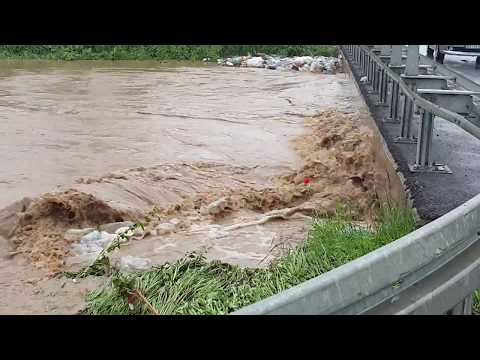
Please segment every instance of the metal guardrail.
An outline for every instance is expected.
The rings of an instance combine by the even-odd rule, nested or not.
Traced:
[[[236,311],[232,315],[278,314],[470,314],[472,310],[472,295],[480,286],[480,194],[474,198],[443,216],[398,240],[331,271],[269,298]],[[429,154],[431,143],[431,128],[434,116],[439,116],[458,125],[474,135],[480,138],[480,129],[460,115],[445,109],[423,98],[404,83],[400,76],[390,69],[381,59],[365,46],[348,46],[347,50],[364,71],[373,88],[379,95],[380,105],[387,102],[388,86],[390,82],[390,114],[395,120],[398,110],[399,97],[404,96],[403,116],[401,121],[406,122],[406,114],[412,116],[414,105],[420,110],[422,116],[418,142],[416,165],[430,167]]]
[[[478,196],[445,215],[398,240],[333,270],[269,298],[236,311],[232,315],[236,315],[327,314],[471,314],[472,295],[475,290],[480,288],[480,194]]]
[[[379,105],[389,106],[390,112],[386,122],[400,122],[400,135],[395,141],[401,143],[417,143],[417,150],[415,162],[409,166],[412,171],[450,172],[445,165],[432,163],[431,156],[434,117],[437,116],[455,124],[480,140],[480,128],[478,124],[478,119],[469,118],[446,108],[442,107],[427,99],[428,95],[419,95],[416,87],[406,83],[398,73],[393,70],[401,63],[402,50],[400,46],[393,46],[398,49],[397,59],[394,59],[393,47],[391,54],[392,61],[387,65],[376,52],[382,53],[380,49],[376,51],[368,46],[348,45],[341,48],[349,56],[353,64],[357,66],[367,82],[372,86],[372,92],[379,95]],[[418,47],[411,46],[413,50],[407,56],[407,63],[405,67],[405,73],[409,75],[418,75]],[[419,111],[421,116],[417,140],[412,133],[412,120],[415,108]],[[390,93],[388,90],[390,85]],[[455,103],[454,99],[451,103]]]

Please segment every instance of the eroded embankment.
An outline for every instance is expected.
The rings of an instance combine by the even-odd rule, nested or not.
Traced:
[[[277,219],[287,220],[297,217],[311,216],[315,212],[329,216],[346,204],[359,220],[368,220],[378,202],[377,188],[384,182],[382,171],[376,168],[374,151],[375,147],[372,131],[358,115],[348,115],[330,109],[306,120],[307,132],[293,141],[293,146],[305,162],[299,170],[272,177],[263,175],[256,168],[238,167],[207,163],[164,165],[148,168],[139,168],[117,172],[100,178],[81,179],[74,185],[62,192],[45,194],[33,200],[25,199],[5,209],[0,212],[0,236],[7,238],[11,248],[11,255],[27,257],[35,266],[53,273],[65,269],[68,258],[73,255],[72,244],[77,241],[63,235],[71,228],[95,228],[103,224],[128,220],[138,221],[153,208],[157,209],[153,220],[146,229],[129,248],[134,249],[136,245],[163,237],[169,237],[178,242],[182,242],[182,235],[206,226],[212,233],[212,225],[217,230],[221,227],[222,236],[216,236],[211,246],[222,246],[222,240],[230,233]],[[175,227],[166,230],[165,224],[173,220]],[[242,252],[242,245],[237,243],[236,251]]]

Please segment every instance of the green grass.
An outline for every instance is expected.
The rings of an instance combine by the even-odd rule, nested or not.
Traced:
[[[379,225],[374,230],[363,229],[352,225],[347,218],[339,216],[333,219],[315,221],[305,242],[265,269],[248,269],[217,262],[207,262],[203,256],[196,254],[191,254],[176,262],[146,271],[130,273],[115,273],[105,287],[91,292],[87,296],[86,314],[147,314],[153,312],[138,297],[134,304],[134,310],[129,309],[127,298],[133,292],[141,293],[159,314],[227,314],[235,310],[263,299],[324,273],[370,252],[411,232],[415,226],[414,218],[409,210],[389,209],[381,213]]]
[[[480,290],[477,290],[474,294],[473,306],[472,311],[474,315],[480,315]]]
[[[66,60],[146,60],[150,59],[161,60],[201,60],[205,58],[215,59],[221,57],[240,55],[246,55],[250,53],[260,52],[285,56],[312,55],[335,56],[337,52],[337,47],[329,45],[0,45],[0,59],[43,59]]]

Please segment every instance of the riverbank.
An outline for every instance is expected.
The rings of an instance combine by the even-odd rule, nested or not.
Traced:
[[[415,229],[415,222],[412,212],[407,209],[389,208],[378,214],[379,222],[375,228],[360,227],[341,216],[326,220],[318,218],[314,222],[305,242],[292,250],[285,256],[274,262],[266,269],[258,269],[242,268],[217,261],[209,262],[201,255],[191,254],[171,264],[167,264],[151,270],[131,273],[116,272],[106,285],[87,294],[87,307],[83,313],[93,315],[121,315],[144,314],[167,315],[224,315],[264,299],[336,268],[366,254],[403,236]]]
[[[385,169],[375,166],[373,138],[361,116],[341,114],[335,111],[326,111],[304,122],[309,131],[292,140],[293,147],[303,159],[303,165],[293,172],[287,171],[275,176],[260,176],[257,168],[207,164],[162,165],[151,168],[138,168],[101,177],[81,179],[68,192],[47,194],[4,213],[3,235],[10,239],[0,271],[0,289],[4,295],[0,302],[0,307],[4,313],[76,313],[85,308],[85,295],[91,290],[102,288],[111,278],[103,276],[70,279],[46,276],[45,270],[56,272],[88,264],[97,253],[97,249],[81,246],[98,239],[74,239],[66,233],[66,229],[91,228],[107,229],[99,223],[143,219],[142,213],[154,204],[157,210],[146,230],[110,255],[111,270],[134,271],[145,263],[152,270],[136,275],[121,275],[121,282],[135,280],[135,276],[169,277],[171,266],[188,270],[185,276],[204,281],[205,272],[214,282],[213,287],[221,292],[213,309],[201,309],[198,313],[225,313],[315,276],[400,237],[404,232],[386,238],[374,231],[364,229],[378,203],[377,198],[382,192]],[[97,293],[93,295],[100,303],[90,304],[88,313],[114,313],[118,307],[130,310],[122,293]],[[238,294],[243,300],[232,306],[221,302],[234,294],[220,283],[242,275],[239,281],[252,291]],[[327,263],[304,267],[302,262],[308,252],[312,259],[325,260],[314,255],[316,250],[325,246],[324,240],[330,241]],[[361,227],[351,226],[349,221],[340,221],[335,216],[341,208],[347,209]],[[328,234],[312,245],[302,245],[309,234]],[[198,288],[200,302],[212,296],[209,289]],[[183,274],[179,283],[172,283],[171,295],[185,284]],[[167,313],[179,313],[178,309],[170,311],[168,301],[157,311]],[[277,278],[285,283],[276,289],[267,280]],[[184,255],[192,252],[203,253],[205,258],[189,258]],[[323,224],[322,220],[333,215],[335,220]],[[134,311],[146,312],[149,308],[136,307]],[[183,309],[188,313],[195,313],[198,308]],[[335,239],[329,235],[334,229],[338,235]],[[155,296],[144,292],[140,287],[141,296]],[[355,230],[350,236],[342,230]],[[288,255],[290,249],[296,249],[295,255]],[[292,273],[284,269],[295,265]],[[210,181],[214,173],[217,181]],[[40,269],[32,272],[32,265]],[[102,307],[113,305],[110,310]]]
[[[0,212],[0,251],[4,256],[0,265],[0,313],[76,313],[85,308],[85,294],[109,280],[106,276],[71,279],[45,276],[66,270],[73,271],[91,263],[101,246],[127,221],[137,222],[154,206],[158,211],[151,225],[111,255],[111,265],[117,268],[160,267],[167,263],[174,264],[193,251],[205,253],[206,261],[217,261],[241,268],[266,269],[287,250],[302,245],[319,212],[323,218],[334,215],[339,207],[352,206],[357,219],[365,224],[383,193],[391,195],[388,171],[391,165],[377,159],[385,154],[377,151],[376,138],[369,127],[368,114],[350,79],[343,74],[332,75],[295,71],[274,71],[253,68],[209,66],[166,66],[159,62],[108,63],[96,62],[49,62],[48,68],[27,67],[28,60],[19,66],[8,60],[5,64],[2,81],[6,144],[23,150],[8,154],[0,177],[11,200],[32,197],[18,202]],[[84,229],[85,237],[72,229]]]
[[[0,59],[39,59],[62,60],[194,60],[199,61],[206,58],[215,60],[223,57],[261,53],[275,54],[281,56],[337,56],[337,46],[327,45],[0,45]]]

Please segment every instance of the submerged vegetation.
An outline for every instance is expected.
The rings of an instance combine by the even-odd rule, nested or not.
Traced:
[[[7,59],[43,59],[66,60],[179,60],[201,60],[205,58],[216,59],[221,57],[259,53],[277,54],[283,56],[317,55],[332,56],[337,55],[337,47],[330,45],[0,45],[0,58]]]
[[[245,306],[266,298],[331,270],[393,241],[414,230],[415,224],[411,210],[391,208],[382,212],[377,226],[373,229],[363,228],[352,224],[349,218],[341,216],[326,220],[316,219],[305,242],[288,253],[265,269],[251,269],[225,264],[217,261],[209,262],[200,254],[190,254],[178,261],[145,271],[129,273],[114,272],[105,287],[91,292],[87,295],[87,307],[84,312],[88,314],[227,314]]]

